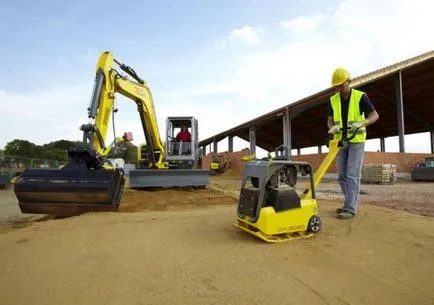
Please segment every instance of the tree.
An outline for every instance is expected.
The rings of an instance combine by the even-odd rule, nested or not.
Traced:
[[[72,147],[76,146],[76,145],[82,143],[78,141],[61,140],[51,142],[42,146],[42,154],[43,158],[62,161],[67,161],[68,159],[67,150]]]
[[[7,143],[4,150],[5,155],[38,159],[46,159],[60,161],[68,161],[69,158],[67,154],[68,149],[82,143],[80,141],[58,140],[40,146],[26,140],[19,139],[15,139],[12,141]],[[135,163],[137,159],[137,147],[133,144],[129,142],[119,142],[112,152],[110,158],[122,158],[128,163]]]
[[[130,142],[122,142],[118,143],[114,149],[113,153],[111,154],[110,158],[120,158],[124,159],[126,163],[135,163],[137,160],[137,146],[136,146]]]
[[[46,149],[43,149],[42,153],[39,158],[54,160],[61,161],[66,161],[68,160],[68,156],[66,150],[53,148],[52,149],[48,148],[44,148]]]
[[[54,141],[47,144],[44,144],[43,147],[45,149],[57,149],[65,151],[72,147],[77,146],[75,145],[82,143],[78,141],[61,140],[57,140],[59,141]]]
[[[7,143],[5,147],[5,155],[17,156],[26,157],[33,157],[33,158],[38,155],[41,151],[35,144],[26,140],[15,139],[12,141]]]

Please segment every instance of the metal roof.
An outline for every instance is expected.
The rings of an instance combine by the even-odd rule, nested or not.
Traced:
[[[365,92],[372,101],[380,116],[379,121],[369,127],[367,139],[396,136],[398,135],[398,129],[396,103],[396,79],[399,71],[401,71],[403,91],[404,111],[405,134],[410,134],[434,130],[434,50],[352,79],[351,86]],[[324,90],[275,110],[198,142],[200,146],[208,145],[215,141],[219,141],[229,136],[237,136],[249,142],[249,126],[256,125],[256,145],[268,151],[272,151],[283,142],[282,116],[287,108],[291,114],[291,135],[292,149],[323,145],[327,143],[327,110],[329,97],[334,92],[331,87]]]

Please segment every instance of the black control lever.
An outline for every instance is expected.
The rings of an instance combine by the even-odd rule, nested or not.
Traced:
[[[344,131],[346,131],[345,134],[345,139],[341,139],[338,144],[339,147],[342,147],[343,145],[343,141],[349,141],[353,139],[357,134],[357,131],[363,127],[359,127],[355,129],[351,137],[347,137],[348,131],[350,131],[354,128],[350,127],[346,127],[348,128],[340,128],[340,132],[342,132],[342,135]],[[328,139],[329,141],[333,139],[333,134],[328,134]],[[328,147],[328,142],[326,146]]]

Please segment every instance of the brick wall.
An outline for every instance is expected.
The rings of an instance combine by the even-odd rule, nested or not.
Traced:
[[[425,157],[434,156],[434,154],[414,153],[399,153],[377,152],[365,152],[364,164],[374,163],[372,164],[385,164],[383,163],[395,164],[396,166],[397,173],[410,173],[415,166],[419,162],[424,161]],[[311,163],[314,169],[318,167],[324,158],[326,154],[325,153],[321,154],[309,154],[297,156],[293,156],[293,160],[300,160],[307,161]],[[336,167],[334,161],[332,165],[329,169],[328,173],[336,173]]]
[[[365,152],[364,164],[374,163],[375,164],[388,163],[395,164],[397,173],[410,173],[417,163],[425,160],[425,157],[434,157],[434,154],[418,153],[411,153]],[[292,157],[293,160],[298,161],[306,161],[312,164],[313,169],[316,170],[325,157],[326,153],[320,154],[306,154]],[[244,156],[249,155],[249,150],[247,149],[241,151],[230,153],[232,165],[232,170],[242,172],[244,163],[240,160]],[[204,156],[202,162],[202,168],[209,168],[211,160],[211,154]],[[336,173],[336,167],[334,161],[328,171],[328,173]]]

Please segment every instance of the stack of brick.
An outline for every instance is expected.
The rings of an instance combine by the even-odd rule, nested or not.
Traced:
[[[371,184],[371,183],[376,184],[394,184],[397,176],[396,171],[396,165],[392,164],[374,164],[370,163],[366,164],[362,167],[361,180],[362,183]]]

